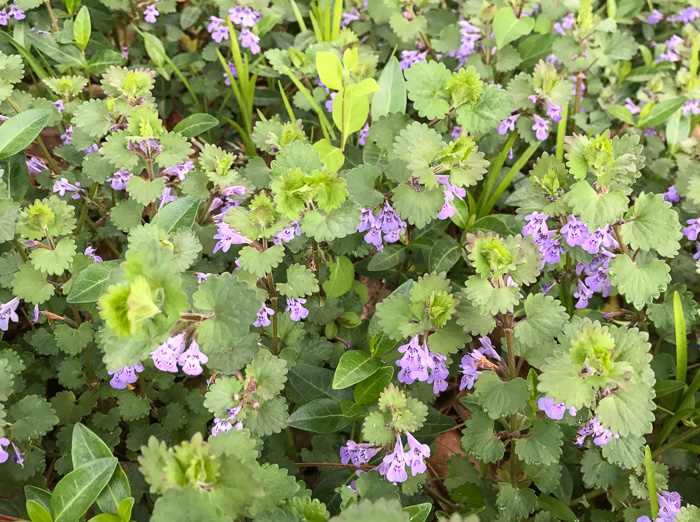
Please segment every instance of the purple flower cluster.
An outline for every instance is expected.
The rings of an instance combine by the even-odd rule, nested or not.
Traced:
[[[700,10],[695,7],[690,6],[685,8],[681,9],[675,17],[668,17],[667,20],[669,22],[681,22],[685,24],[693,24],[696,19],[700,17]]]
[[[573,26],[576,20],[575,15],[570,12],[558,22],[555,22],[553,28],[554,28],[554,32],[561,35],[565,35],[565,30],[570,30]]]
[[[654,522],[672,522],[676,520],[676,516],[681,512],[682,499],[679,493],[667,491],[657,491],[657,497],[659,506],[658,517],[654,519]],[[648,516],[642,516],[637,519],[637,522],[652,522]]]
[[[234,408],[227,408],[228,418],[224,418],[216,417],[214,420],[214,425],[211,432],[212,436],[216,436],[221,432],[225,433],[234,427],[239,431],[244,427],[241,421],[235,422],[236,417],[242,408],[242,406],[240,405]]]
[[[18,21],[25,19],[26,16],[24,11],[17,6],[16,4],[12,4],[9,8],[9,10],[4,9],[0,10],[0,25],[6,26],[9,22],[9,20],[13,18]]]
[[[109,370],[108,374],[113,376],[110,381],[110,386],[115,389],[126,389],[128,384],[134,384],[137,380],[136,372],[141,373],[144,369],[143,365],[140,362],[133,366],[126,366],[117,371]]]
[[[210,16],[210,22],[208,26],[207,25],[207,30],[210,34],[213,40],[218,43],[222,42],[224,40],[228,40],[229,36],[229,31],[228,27],[225,23],[225,19],[214,16]]]
[[[110,182],[110,185],[113,190],[125,190],[127,187],[126,183],[133,175],[133,174],[119,168],[111,177],[106,180]]]
[[[409,478],[406,469],[407,464],[411,470],[412,476],[425,472],[427,468],[424,459],[430,457],[430,449],[428,445],[422,444],[415,439],[411,433],[407,432],[406,434],[409,447],[409,451],[405,453],[403,442],[399,434],[397,436],[394,451],[390,454],[385,455],[382,462],[377,469],[380,474],[384,475],[389,482],[396,483],[404,482]]]
[[[469,56],[475,53],[480,47],[480,40],[482,36],[480,30],[473,26],[466,20],[459,20],[460,32],[460,47],[454,51],[450,51],[447,55],[458,59],[460,63],[459,66],[462,67],[466,62]]]
[[[546,221],[550,215],[543,213],[534,212],[524,218],[528,223],[523,227],[522,232],[525,236],[532,235],[534,243],[539,245],[539,252],[542,256],[542,264],[541,269],[546,264],[555,264],[559,262],[561,254],[565,252],[561,245],[561,237],[555,237],[557,233],[549,230]]]
[[[60,136],[64,145],[69,145],[72,143],[73,135],[73,129],[72,125],[68,127],[67,127],[64,133]]]
[[[379,252],[383,249],[383,240],[389,243],[394,243],[398,241],[401,235],[405,232],[406,224],[387,201],[385,202],[377,214],[373,214],[373,208],[361,208],[361,221],[357,228],[358,232],[367,232],[364,237],[365,242],[376,247]]]
[[[0,331],[7,331],[9,327],[9,322],[18,322],[19,320],[18,316],[16,312],[17,308],[19,304],[19,298],[16,297],[4,304],[0,305]]]
[[[685,104],[681,107],[682,113],[683,111],[684,116],[688,116],[691,112],[694,116],[700,114],[700,100],[696,99],[691,99],[684,103]]]
[[[26,163],[28,170],[30,174],[37,174],[47,169],[46,163],[41,159],[35,157],[31,157]]]
[[[212,237],[218,240],[213,250],[213,254],[220,250],[224,252],[228,252],[231,246],[235,244],[250,244],[251,241],[237,232],[226,223],[222,221],[217,224],[217,233]]]
[[[191,376],[200,375],[203,371],[201,364],[206,364],[208,361],[208,357],[202,353],[196,340],[192,340],[188,348],[185,350],[186,341],[185,334],[182,333],[170,338],[151,353],[151,357],[156,368],[160,370],[174,373],[178,371],[178,364],[182,368],[183,372]]]
[[[289,227],[287,227],[276,235],[272,242],[277,245],[278,245],[290,242],[296,236],[301,236],[300,227],[300,218],[291,223]]]
[[[351,461],[354,466],[359,467],[366,464],[381,450],[368,443],[357,443],[352,440],[348,440],[345,446],[341,447],[340,452],[341,464],[348,465]]]
[[[0,437],[0,464],[1,464],[7,461],[9,457],[9,454],[5,449],[3,449],[11,445],[15,454],[10,459],[22,467],[24,467],[24,457],[19,448],[6,437]]]
[[[175,167],[170,167],[164,170],[164,174],[173,177],[177,177],[181,181],[183,181],[189,172],[194,169],[194,163],[191,161],[185,161],[184,163],[176,165]]]
[[[543,411],[548,418],[555,420],[562,420],[567,409],[565,403],[556,403],[553,399],[546,397],[541,397],[538,401],[538,408]],[[572,416],[576,416],[578,410],[573,406],[568,409],[568,413]]]
[[[446,380],[449,375],[449,372],[446,366],[446,356],[431,351],[427,345],[426,341],[420,342],[419,337],[415,336],[406,344],[398,347],[398,351],[405,355],[395,363],[401,368],[397,376],[399,381],[409,385],[417,380],[421,382],[426,382],[433,385],[433,392],[437,394],[447,389],[448,384]]]
[[[610,430],[603,427],[600,423],[597,416],[591,419],[582,427],[577,431],[578,435],[574,440],[579,448],[583,447],[583,446],[587,437],[591,436],[595,445],[600,447],[604,446],[614,437],[619,439],[619,434],[615,434]]]
[[[240,25],[243,27],[254,27],[262,18],[262,14],[247,6],[236,6],[229,9],[229,18],[232,23],[236,25]]]
[[[271,323],[269,316],[275,314],[274,310],[270,309],[263,301],[261,304],[261,308],[257,314],[257,318],[255,322],[254,321],[254,326],[259,327],[268,327]]]
[[[683,43],[683,39],[676,35],[672,35],[670,39],[665,41],[666,51],[660,55],[659,61],[665,61],[676,62],[681,60],[680,54],[678,52],[677,48],[679,44]]]
[[[96,254],[96,249],[89,245],[85,248],[83,254],[91,258],[96,262],[102,262],[103,260],[101,257]]]
[[[445,201],[443,206],[437,217],[441,220],[448,219],[455,215],[456,209],[452,203],[456,197],[462,201],[466,196],[466,189],[452,185],[449,181],[449,175],[437,175],[436,177],[439,183],[445,187]]]
[[[502,121],[500,125],[498,126],[497,131],[500,135],[504,135],[508,132],[511,131],[511,132],[515,130],[515,123],[519,117],[519,114],[515,114]]]
[[[675,186],[673,185],[668,188],[668,190],[663,193],[663,199],[668,202],[672,204],[672,205],[678,203],[680,200],[680,196]]]
[[[72,199],[80,199],[80,192],[83,190],[79,188],[80,183],[76,181],[75,184],[70,184],[66,178],[61,178],[60,180],[56,180],[53,188],[53,192],[57,192],[60,196],[64,196],[66,192],[73,192]]]
[[[405,50],[401,52],[401,59],[399,63],[402,70],[406,70],[412,67],[415,63],[427,61],[428,50],[421,50],[417,49],[415,50]]]
[[[248,48],[254,54],[260,53],[261,49],[258,43],[260,38],[249,29],[253,27],[262,19],[262,14],[247,6],[236,6],[229,9],[229,15],[228,17],[232,24],[241,26],[238,37],[243,47]],[[210,22],[207,29],[214,41],[218,43],[229,39],[229,29],[224,19],[214,16],[210,16]]]
[[[462,358],[460,366],[463,374],[460,384],[460,390],[473,388],[479,376],[484,372],[480,371],[485,368],[491,368],[495,366],[486,357],[490,357],[496,360],[500,360],[500,357],[493,347],[489,337],[483,336],[479,338],[481,349],[476,349]]]
[[[306,303],[306,299],[302,298],[287,298],[286,300],[287,304],[285,310],[290,312],[290,319],[296,322],[300,321],[308,316],[309,312],[303,305]]]

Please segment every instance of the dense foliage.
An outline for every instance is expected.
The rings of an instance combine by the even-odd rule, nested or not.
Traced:
[[[699,0],[495,0],[312,0],[63,0],[12,0],[0,13],[0,519],[51,522],[208,521],[511,521],[700,521],[698,295],[700,291],[700,8]]]

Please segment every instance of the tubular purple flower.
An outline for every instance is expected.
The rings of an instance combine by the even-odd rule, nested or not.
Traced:
[[[256,54],[260,53],[261,49],[258,43],[260,38],[249,30],[244,28],[241,31],[239,35],[239,39],[243,47],[249,48],[252,54]]]
[[[546,115],[550,117],[552,121],[559,122],[562,118],[563,108],[555,104],[548,101],[547,104],[547,108]]]
[[[700,232],[700,218],[692,219],[686,221],[689,226],[683,228],[682,231],[685,236],[692,241],[696,241]]]
[[[394,484],[407,481],[408,476],[406,470],[406,459],[404,451],[403,444],[399,435],[397,435],[394,452],[384,457],[380,472],[385,476],[388,481],[394,483]]]
[[[136,372],[141,373],[144,368],[140,362],[133,366],[126,366],[117,371],[109,370],[108,374],[113,376],[109,383],[112,388],[117,389],[126,389],[128,384],[134,384],[137,380]]]
[[[229,31],[228,26],[224,23],[224,19],[214,16],[210,16],[210,22],[207,27],[207,30],[210,34],[212,38],[215,42],[220,43],[224,40],[229,40]]]
[[[37,174],[47,169],[46,163],[40,159],[35,157],[31,157],[30,159],[26,161],[27,167],[30,174]]]
[[[206,364],[208,361],[208,356],[201,352],[197,341],[193,340],[187,350],[179,355],[177,363],[181,366],[184,373],[191,376],[200,375],[203,371],[202,364]]]
[[[425,462],[425,459],[430,457],[431,453],[428,445],[419,443],[410,432],[406,432],[407,439],[409,447],[409,452],[405,454],[405,460],[411,470],[412,476],[416,476],[418,474],[423,473],[427,470],[427,466]]]
[[[649,14],[648,19],[648,23],[651,25],[655,25],[659,23],[659,22],[663,20],[663,14],[659,11],[655,9]]]
[[[501,135],[505,135],[509,131],[514,131],[515,127],[515,123],[519,117],[519,114],[515,114],[502,121],[498,127],[497,132]]]
[[[16,312],[18,306],[20,301],[18,297],[14,297],[13,299],[4,304],[0,305],[0,331],[7,331],[9,327],[9,322],[18,322],[19,320],[18,316]]]
[[[156,10],[155,4],[151,4],[146,7],[143,12],[144,16],[144,20],[148,23],[155,23],[160,13]]]
[[[9,457],[9,453],[4,449],[10,445],[10,441],[8,438],[4,437],[0,437],[0,464],[1,464],[7,461]]]
[[[549,129],[549,122],[537,115],[534,115],[535,123],[531,128],[536,131],[536,138],[541,141],[545,141],[548,137]]]
[[[127,187],[126,182],[134,175],[124,170],[120,169],[113,174],[111,178],[106,178],[110,183],[111,188],[114,190],[125,190]]]
[[[102,262],[103,260],[101,257],[96,254],[96,252],[95,248],[90,245],[88,245],[85,249],[83,253],[85,255],[91,258],[96,262]]]
[[[160,370],[175,373],[178,371],[177,364],[177,360],[181,352],[184,350],[186,341],[185,334],[181,333],[169,339],[150,354],[155,367]]]
[[[306,299],[302,298],[286,298],[287,305],[284,311],[289,311],[291,320],[296,322],[306,318],[309,314],[309,311],[302,305],[306,303]]]
[[[548,214],[535,211],[535,212],[525,216],[524,219],[528,223],[522,228],[522,232],[523,236],[533,235],[538,232],[542,232],[544,233],[548,232],[547,220],[550,216]]]
[[[272,323],[269,318],[270,315],[274,315],[275,311],[265,305],[262,301],[260,310],[257,314],[257,318],[255,322],[254,321],[254,326],[259,327],[264,327],[268,326]]]

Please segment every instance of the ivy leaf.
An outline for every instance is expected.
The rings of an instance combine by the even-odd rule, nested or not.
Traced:
[[[423,228],[429,223],[436,218],[444,203],[444,192],[441,188],[431,189],[427,188],[418,193],[412,186],[403,184],[394,189],[394,194],[392,198],[392,202],[395,210],[403,219],[419,228]]]
[[[132,151],[127,148],[129,132],[125,130],[119,130],[119,131],[109,134],[100,148],[100,152],[113,166],[126,170],[132,170],[139,162],[139,157]]]
[[[280,391],[284,389],[284,384],[287,380],[287,361],[273,355],[267,349],[260,349],[256,358],[247,365],[246,370],[246,383],[253,376],[256,383],[256,389],[252,396],[261,402],[269,400],[276,396]]]
[[[331,211],[324,216],[320,212],[315,210],[306,212],[303,217],[300,225],[302,233],[313,238],[318,242],[327,241],[331,241],[335,239],[342,238],[356,231],[356,227],[360,220],[360,207],[350,198],[346,198],[345,202],[337,209]]]
[[[579,409],[583,407],[590,407],[595,397],[596,388],[585,382],[580,373],[581,368],[571,363],[569,352],[557,352],[555,356],[548,359],[542,368],[538,386],[539,391],[558,402],[564,402],[567,407],[574,406]]]
[[[499,50],[509,43],[517,39],[530,33],[535,25],[535,20],[530,17],[525,17],[517,18],[512,7],[503,7],[497,11],[493,20],[493,30],[497,46]]]
[[[354,264],[345,256],[339,256],[333,261],[329,261],[327,265],[330,271],[328,279],[321,284],[327,297],[340,297],[350,290],[355,280]]]
[[[480,277],[477,275],[471,275],[467,281],[464,292],[471,301],[476,304],[482,313],[493,316],[499,313],[505,313],[513,310],[514,306],[519,302],[519,289],[512,286],[507,286],[497,289],[492,286],[488,279]]]
[[[160,167],[165,168],[173,167],[186,161],[191,155],[194,152],[187,138],[178,132],[169,132],[160,137],[159,143],[165,148],[157,157],[156,161]]]
[[[513,414],[524,410],[530,397],[527,382],[523,379],[518,377],[507,382],[503,382],[494,371],[483,372],[476,383],[473,397],[482,408],[484,412],[488,414],[490,418],[496,420],[508,414]]]
[[[628,255],[619,255],[610,262],[610,274],[612,283],[625,298],[629,302],[640,311],[644,306],[652,303],[654,299],[658,298],[671,280],[670,268],[663,260],[655,259],[641,265],[639,257],[634,262]]]
[[[281,295],[292,298],[298,298],[307,296],[319,290],[318,282],[314,273],[307,266],[296,263],[287,268],[287,283],[277,283],[276,288]]]
[[[80,104],[74,113],[73,124],[89,136],[97,140],[105,136],[110,130],[112,126],[112,119],[106,101],[98,99],[93,99]]]
[[[418,37],[419,33],[426,30],[428,22],[427,18],[422,15],[417,16],[410,20],[403,16],[403,14],[397,12],[391,15],[389,22],[392,30],[403,42],[412,42]]]
[[[599,451],[595,448],[590,448],[584,452],[583,458],[581,460],[581,469],[585,486],[589,488],[606,488],[614,484],[622,474],[621,469],[617,466],[609,463],[603,459]]]
[[[51,250],[44,248],[37,248],[32,251],[30,258],[33,266],[38,270],[51,275],[60,275],[71,267],[73,259],[76,254],[76,244],[74,240],[69,238],[63,238],[55,245],[55,250]]]
[[[535,421],[529,433],[531,437],[520,439],[515,443],[515,451],[519,458],[528,464],[550,465],[558,462],[562,452],[561,448],[563,444],[562,436],[562,432],[556,423],[544,417]]]
[[[452,74],[442,62],[434,61],[426,61],[415,64],[404,72],[408,96],[420,116],[427,119],[442,118],[450,109],[446,89],[447,82],[451,79]]]
[[[488,84],[483,86],[483,91],[478,101],[474,104],[464,104],[457,109],[457,122],[462,127],[462,131],[475,136],[482,134],[499,125],[501,121],[509,117],[513,106],[510,97],[505,90],[501,90],[496,85]]]
[[[33,268],[25,263],[16,274],[13,283],[13,291],[15,296],[33,304],[40,304],[48,300],[54,293],[54,287],[50,284],[46,282],[46,275],[42,272]]]
[[[92,328],[88,322],[83,322],[78,328],[74,328],[66,324],[59,324],[54,331],[54,337],[59,348],[70,355],[78,355],[93,339],[93,332]]]
[[[471,412],[471,418],[466,421],[462,434],[461,448],[470,455],[485,463],[497,462],[505,455],[505,448],[502,443],[494,434],[494,425],[493,421],[487,414],[477,410]]]
[[[515,522],[526,518],[537,509],[537,498],[536,494],[533,490],[528,488],[522,489],[516,489],[509,483],[499,482],[498,493],[496,503],[501,514],[507,520]]]
[[[16,226],[20,211],[20,205],[10,199],[0,199],[0,243],[13,240],[15,234]]]
[[[496,326],[494,318],[490,315],[480,313],[478,307],[473,304],[465,293],[461,292],[458,294],[459,302],[457,309],[456,320],[459,325],[463,327],[464,331],[475,336],[484,336],[489,334]]]
[[[237,377],[221,376],[215,381],[206,392],[203,404],[213,415],[221,417],[225,415],[227,409],[238,402],[234,397],[241,392],[243,388],[242,382]]]
[[[380,192],[376,190],[374,185],[379,173],[376,167],[370,164],[365,164],[358,167],[344,171],[340,174],[347,182],[346,188],[348,192],[360,206],[376,208],[383,202],[383,196]]]
[[[565,308],[555,298],[539,293],[529,294],[524,303],[524,310],[527,318],[519,322],[514,329],[514,336],[524,345],[530,347],[550,343],[562,330],[562,326],[568,322],[568,315]]]
[[[643,464],[644,458],[644,447],[646,443],[645,438],[641,436],[630,436],[618,438],[614,437],[602,448],[603,457],[611,463],[631,469]]]
[[[157,200],[162,193],[165,186],[165,179],[161,177],[149,182],[138,176],[132,176],[127,182],[127,190],[132,198],[137,202],[145,206]]]
[[[414,122],[399,133],[394,145],[394,154],[404,160],[414,176],[419,178],[422,184],[429,188],[437,188],[439,184],[430,164],[446,146],[441,137],[435,130],[430,128],[425,124]]]
[[[120,201],[112,208],[109,219],[115,227],[124,232],[128,232],[133,228],[141,225],[142,216],[145,206],[134,199]]]
[[[242,269],[253,274],[259,278],[263,277],[273,269],[277,267],[284,257],[284,246],[280,245],[272,245],[266,250],[262,252],[251,246],[247,246],[241,249],[239,257]]]
[[[589,230],[593,231],[597,229],[606,227],[609,223],[613,223],[622,218],[628,207],[628,198],[620,191],[612,191],[605,194],[598,194],[588,182],[584,181],[579,181],[573,185],[565,197],[567,202],[571,205],[574,214],[580,217],[582,221],[588,225]]]
[[[245,427],[249,429],[255,436],[268,436],[274,433],[279,433],[287,426],[289,417],[287,404],[283,398],[279,396],[261,403],[260,408],[256,410],[248,407],[243,409],[239,416]]]
[[[596,412],[602,425],[622,437],[643,435],[652,431],[652,423],[655,417],[653,411],[655,407],[653,399],[655,395],[652,387],[646,383],[632,381],[625,389],[620,389],[615,393],[605,397],[598,404]]]
[[[23,442],[46,435],[59,421],[54,410],[48,401],[42,397],[35,395],[27,395],[9,408],[8,415],[8,420],[12,425],[12,438],[20,442]]]
[[[633,206],[624,217],[633,221],[625,223],[621,226],[622,238],[627,242],[633,250],[640,249],[646,251],[653,249],[665,257],[675,257],[680,247],[679,241],[682,237],[678,215],[669,202],[664,201],[662,194],[647,194],[642,192],[637,198]]]

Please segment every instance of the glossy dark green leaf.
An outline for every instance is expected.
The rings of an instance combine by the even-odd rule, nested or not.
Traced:
[[[215,127],[219,124],[219,120],[213,116],[205,113],[201,113],[197,114],[194,114],[185,118],[176,125],[172,130],[181,134],[185,137],[189,139],[193,138]]]
[[[377,359],[370,358],[370,356],[364,352],[357,350],[352,350],[344,353],[341,357],[336,369],[332,385],[333,389],[341,389],[346,388],[363,380],[377,372],[381,366],[381,362]]]
[[[367,404],[379,398],[381,393],[391,381],[394,374],[394,368],[386,366],[381,368],[375,373],[357,384],[354,389],[354,395],[355,401],[359,404]]]
[[[95,501],[100,493],[109,482],[118,461],[113,457],[97,459],[75,469],[60,480],[54,489],[51,500],[51,513],[54,522],[77,522],[87,510]]]
[[[190,196],[186,197],[180,198],[165,205],[154,217],[151,223],[162,228],[169,234],[183,228],[189,228],[194,224],[200,203],[200,198]]]
[[[308,401],[323,398],[328,398],[338,400],[349,400],[352,396],[349,390],[336,390],[332,388],[332,384],[334,373],[332,370],[316,366],[301,363],[297,363],[289,372],[287,376],[289,384],[304,401]]]
[[[45,111],[37,109],[30,109],[12,117],[0,125],[0,159],[4,159],[14,155],[22,151],[28,147],[45,127],[50,117],[49,113]]]
[[[372,258],[366,268],[371,271],[380,271],[392,269],[396,269],[405,258],[407,254],[407,250],[405,246],[400,244],[387,244],[382,251],[376,253]]]
[[[429,271],[434,273],[447,272],[458,262],[461,257],[462,248],[459,243],[450,236],[444,236],[436,241],[431,250],[429,255],[428,262]]]
[[[302,406],[291,414],[288,421],[289,426],[307,431],[318,433],[334,433],[344,428],[349,425],[350,421],[344,414],[340,402],[334,399],[322,399],[314,400]]]

